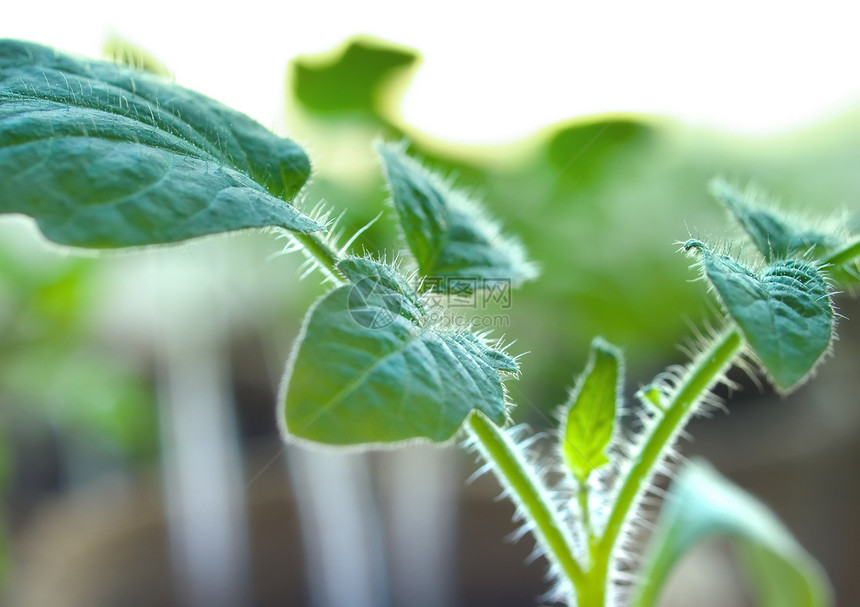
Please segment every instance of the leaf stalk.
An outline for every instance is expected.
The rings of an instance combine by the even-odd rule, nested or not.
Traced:
[[[475,412],[468,418],[467,427],[477,443],[484,458],[493,464],[493,471],[527,518],[534,526],[534,534],[538,541],[547,550],[547,556],[571,582],[572,586],[578,587],[584,583],[585,577],[583,571],[573,555],[572,542],[562,523],[559,515],[551,505],[545,488],[524,460],[520,451],[505,433],[480,413]]]

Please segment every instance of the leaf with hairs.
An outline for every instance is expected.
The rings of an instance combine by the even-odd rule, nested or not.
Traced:
[[[796,388],[808,377],[829,346],[833,334],[834,316],[826,283],[816,268],[810,264],[799,260],[779,260],[769,265],[759,273],[752,272],[730,257],[712,252],[700,242],[692,240],[684,245],[687,250],[696,249],[702,252],[704,271],[730,316],[737,324],[747,342],[777,387],[784,391]]]
[[[461,192],[452,188],[405,153],[404,146],[386,144],[378,146],[378,150],[383,163],[392,201],[397,212],[406,242],[417,263],[420,274],[428,279],[427,285],[438,291],[468,293],[478,289],[499,289],[517,285],[536,276],[535,266],[527,261],[521,244],[515,239],[502,235],[497,225],[489,219],[477,203]]]
[[[820,259],[845,243],[844,239],[837,232],[811,228],[789,217],[767,202],[760,193],[750,188],[743,192],[722,179],[714,179],[710,185],[712,194],[725,206],[746,232],[756,247],[768,262],[809,253],[815,258]]]
[[[0,213],[23,213],[33,217],[46,237],[60,244],[94,248],[110,248],[175,242],[199,236],[247,228],[278,227],[297,232],[309,232],[323,228],[288,203],[308,179],[310,167],[306,154],[292,141],[278,137],[248,117],[202,95],[151,74],[112,63],[86,60],[32,43],[0,39]]]
[[[340,262],[337,269],[351,281],[327,293],[310,310],[288,366],[281,405],[281,423],[287,435],[330,445],[385,444],[420,438],[442,443],[452,437],[472,410],[478,409],[498,425],[506,421],[506,400],[502,382],[506,374],[517,372],[517,364],[504,353],[493,349],[472,333],[436,328],[427,321],[420,297],[393,268],[365,259],[349,258]]]

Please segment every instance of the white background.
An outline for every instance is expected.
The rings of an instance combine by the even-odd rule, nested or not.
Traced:
[[[270,127],[277,122],[286,61],[294,55],[328,50],[353,33],[367,33],[418,48],[426,59],[406,97],[405,119],[434,135],[459,142],[503,142],[557,120],[592,113],[623,111],[655,113],[738,133],[765,134],[795,128],[850,109],[860,101],[860,38],[856,10],[847,2],[828,1],[808,3],[726,1],[708,4],[673,0],[641,2],[518,2],[501,9],[499,4],[445,0],[422,3],[365,0],[351,3],[318,0],[269,2],[261,1],[186,3],[167,0],[144,2],[97,0],[50,2],[5,0],[0,16],[0,35],[37,41],[96,58],[108,33],[120,34],[150,51],[167,64],[180,82],[248,113]]]

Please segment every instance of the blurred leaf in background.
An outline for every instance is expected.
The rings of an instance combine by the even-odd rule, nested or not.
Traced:
[[[721,476],[708,465],[701,462],[691,462],[683,467],[673,484],[671,498],[661,513],[644,570],[640,578],[642,582],[631,605],[646,607],[657,605],[661,589],[679,560],[697,543],[716,536],[726,536],[732,539],[742,558],[757,604],[763,607],[823,607],[833,604],[832,591],[826,576],[816,561],[800,546],[791,533],[768,508],[753,497]]]
[[[289,85],[298,102],[318,114],[338,119],[348,116],[384,125],[388,124],[388,115],[397,111],[403,85],[408,83],[411,76],[420,64],[420,55],[412,49],[367,36],[358,36],[348,40],[342,46],[327,53],[298,57],[290,66]]]

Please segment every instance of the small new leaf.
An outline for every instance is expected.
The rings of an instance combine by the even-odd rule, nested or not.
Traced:
[[[450,331],[427,325],[421,298],[394,269],[367,259],[350,258],[338,263],[338,269],[351,283],[332,290],[311,308],[294,350],[284,384],[281,413],[282,426],[288,435],[329,445],[389,444],[421,437],[439,443],[452,438],[471,411],[478,409],[499,426],[506,421],[506,400],[502,382],[505,374],[517,372],[516,362],[470,333]]]
[[[719,536],[729,536],[746,554],[746,566],[756,594],[756,605],[787,607],[826,607],[832,604],[832,592],[820,567],[798,543],[772,512],[751,496],[722,477],[705,463],[689,463],[680,472],[671,489],[673,495],[661,514],[656,532],[651,541],[650,552],[645,558],[646,568],[637,577],[641,580],[632,607],[654,607],[659,604],[660,592],[679,559],[700,541]]]
[[[527,261],[521,244],[514,239],[501,234],[497,225],[488,219],[478,204],[463,193],[453,189],[406,154],[402,146],[384,144],[377,147],[383,163],[392,201],[397,212],[406,242],[417,263],[420,274],[429,278],[427,285],[438,291],[468,293],[482,288],[496,289],[506,286],[516,286],[536,276],[535,266]]]
[[[0,39],[0,213],[23,213],[33,217],[46,237],[58,243],[89,248],[110,248],[175,242],[199,236],[247,228],[274,226],[297,232],[316,231],[323,228],[287,203],[308,180],[310,163],[301,148],[288,139],[278,137],[248,117],[206,97],[151,74],[108,62],[88,61],[32,43]]]
[[[791,219],[764,201],[759,193],[751,189],[741,191],[722,179],[716,179],[710,183],[712,194],[724,205],[744,229],[767,262],[808,254],[819,260],[843,243],[843,239],[834,232],[830,233],[800,225],[798,221]]]
[[[562,451],[565,463],[580,483],[584,482],[592,471],[609,462],[604,452],[612,437],[622,381],[622,356],[618,350],[599,337],[592,342],[589,360],[585,370],[578,380],[565,407],[566,412],[563,424],[564,432]]]
[[[729,315],[737,324],[747,342],[777,387],[786,392],[800,385],[809,375],[828,348],[832,338],[834,315],[826,283],[816,268],[810,264],[799,260],[778,260],[759,273],[752,272],[730,257],[712,252],[698,241],[690,240],[685,245],[686,250],[696,249],[702,252],[704,272],[716,290]]]
[[[665,409],[665,405],[662,391],[653,385],[649,385],[640,390],[637,395],[642,403],[658,411],[662,411]]]

